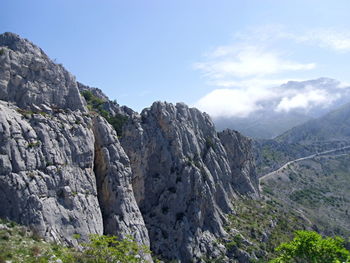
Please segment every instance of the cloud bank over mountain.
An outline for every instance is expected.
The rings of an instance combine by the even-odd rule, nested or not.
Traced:
[[[229,128],[237,130],[246,135],[255,138],[268,139],[276,137],[291,128],[301,124],[311,119],[319,117],[329,112],[350,101],[350,88],[343,83],[333,79],[327,78],[319,78],[319,79],[304,81],[290,81],[282,85],[273,88],[221,89],[217,89],[201,99],[198,103],[202,109],[205,108],[212,116],[218,130]]]
[[[350,86],[344,87],[344,84],[336,80],[325,78],[321,78],[313,81],[305,81],[301,82],[295,81],[290,81],[282,85],[274,87],[259,86],[247,87],[241,87],[233,89],[226,88],[216,89],[200,99],[195,106],[207,112],[213,117],[239,117],[244,118],[255,112],[263,110],[267,110],[278,112],[287,112],[294,111],[307,113],[330,107],[341,99],[350,98]]]
[[[243,32],[237,32],[234,36],[233,44],[216,47],[204,55],[202,60],[193,64],[193,68],[201,73],[207,84],[214,89],[199,99],[194,105],[200,109],[209,113],[213,118],[224,117],[232,117],[245,118],[252,114],[267,108],[276,112],[286,112],[295,111],[307,114],[318,108],[329,108],[340,99],[348,96],[350,85],[327,78],[321,78],[317,82],[297,84],[293,82],[288,83],[289,80],[304,81],[317,74],[319,68],[326,67],[319,61],[315,62],[312,57],[305,61],[305,57],[297,48],[301,46],[339,54],[350,52],[350,31],[344,31],[327,28],[311,29],[297,32],[290,31],[282,26],[270,26],[253,27]],[[280,50],[280,46],[284,46],[284,50]],[[285,45],[279,45],[282,41]]]

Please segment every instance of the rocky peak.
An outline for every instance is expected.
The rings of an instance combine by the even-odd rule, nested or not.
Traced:
[[[76,82],[74,77],[60,65],[51,61],[40,48],[14,34],[6,33],[0,36],[0,172],[0,216],[31,226],[47,239],[77,245],[72,237],[76,233],[86,239],[89,234],[133,235],[138,242],[151,246],[152,250],[166,260],[174,260],[178,262],[202,262],[206,259],[214,259],[225,255],[226,249],[219,241],[226,237],[225,225],[227,213],[233,212],[232,203],[241,195],[258,196],[258,191],[250,140],[236,132],[228,131],[217,133],[213,123],[208,115],[181,103],[156,102],[140,114],[128,108],[109,101],[102,91]],[[91,107],[80,94],[79,90],[99,104],[94,112],[88,112],[87,106]],[[123,133],[115,133],[118,127]],[[107,121],[114,123],[113,127]]]
[[[0,100],[3,100],[16,103],[17,106],[28,109],[48,107],[53,108],[60,108],[74,110],[86,111],[75,80],[74,76],[64,69],[62,65],[54,64],[42,50],[27,40],[21,38],[17,35],[12,33],[5,33],[0,35],[0,48],[2,51],[0,57]]]
[[[81,235],[81,239],[86,241],[89,234],[111,234],[120,236],[133,235],[138,242],[147,245],[149,244],[148,233],[133,193],[131,182],[131,172],[129,160],[121,146],[113,127],[104,119],[87,111],[84,98],[80,94],[74,77],[60,65],[54,63],[37,47],[28,41],[10,33],[0,34],[0,109],[0,216],[32,227],[40,235],[48,240],[77,245],[77,241],[73,237],[75,233]]]
[[[44,57],[48,59],[47,55],[38,47],[32,43],[28,40],[20,37],[19,35],[10,32],[6,32],[2,34],[0,34],[0,46],[3,46],[16,52],[25,53],[34,55],[38,57]]]
[[[226,233],[224,229],[225,219],[225,214],[232,211],[231,202],[241,193],[258,195],[256,178],[254,172],[254,163],[250,156],[245,155],[239,156],[244,149],[249,149],[251,142],[234,133],[225,134],[223,144],[209,116],[182,103],[174,104],[163,102],[155,102],[151,107],[144,110],[124,127],[121,143],[130,159],[133,176],[133,187],[136,199],[143,215],[150,235],[151,247],[155,253],[162,255],[166,260],[178,260],[182,262],[199,261],[203,258],[212,258],[224,253],[224,247],[215,246],[213,241],[224,237]],[[237,156],[231,157],[231,152]],[[234,163],[239,160],[239,164]]]

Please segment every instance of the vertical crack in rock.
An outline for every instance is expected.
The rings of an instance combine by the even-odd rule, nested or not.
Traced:
[[[98,198],[102,214],[105,234],[116,235],[122,237],[129,235],[133,236],[137,242],[149,246],[149,241],[148,232],[145,226],[142,215],[137,205],[133,192],[131,181],[131,170],[128,158],[118,140],[116,133],[106,120],[100,117],[93,118],[93,129],[95,137],[95,151],[94,170],[96,178]],[[150,256],[147,260],[151,261]]]

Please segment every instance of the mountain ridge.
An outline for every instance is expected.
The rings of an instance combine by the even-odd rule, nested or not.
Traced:
[[[94,89],[77,82],[73,76],[61,66],[51,61],[42,50],[14,33],[0,34],[0,108],[1,128],[0,169],[0,216],[30,226],[41,236],[49,240],[77,246],[77,241],[72,237],[78,233],[84,241],[90,234],[109,234],[121,236],[132,235],[137,242],[149,246],[163,259],[168,260],[204,262],[204,258],[212,259],[219,255],[227,259],[227,250],[220,240],[228,235],[225,229],[226,213],[233,212],[231,201],[245,195],[251,198],[259,195],[251,149],[251,140],[237,133],[228,131],[218,134],[209,116],[185,105],[156,102],[140,114],[109,100],[99,89]],[[230,148],[238,148],[230,153]]]
[[[182,103],[175,104],[157,101],[140,113],[109,99],[100,89],[90,87],[76,81],[74,76],[63,68],[50,60],[40,48],[12,33],[0,34],[0,216],[28,226],[36,233],[47,240],[78,247],[79,243],[74,236],[81,235],[80,242],[87,241],[89,234],[117,235],[121,238],[131,236],[139,243],[151,248],[152,252],[164,262],[222,262],[241,263],[264,262],[272,258],[276,245],[288,239],[296,229],[314,229],[324,231],[325,223],[314,217],[312,211],[298,206],[292,206],[274,192],[288,193],[285,187],[299,181],[296,174],[281,174],[281,179],[264,184],[260,193],[258,176],[291,158],[308,154],[334,145],[335,140],[321,141],[317,139],[299,143],[299,137],[286,133],[287,143],[283,139],[255,141],[235,131],[228,129],[218,133],[209,115]],[[299,167],[303,173],[301,179],[313,171],[320,173],[320,178],[306,178],[305,182],[317,184],[311,195],[302,187],[291,197],[293,202],[327,202],[329,211],[333,211],[347,200],[336,194],[330,178],[340,178],[345,183],[348,166],[345,160],[327,160],[321,170],[318,159]],[[336,140],[348,138],[346,127],[348,114],[346,110],[335,115],[334,129],[339,121],[345,125],[343,129],[334,130],[325,129],[325,133],[337,136]],[[148,262],[152,262],[151,254],[143,255]],[[340,170],[335,168],[338,163],[343,164]],[[347,211],[343,210],[335,215],[342,215]],[[256,170],[255,158],[260,170]],[[311,221],[306,212],[311,213]]]

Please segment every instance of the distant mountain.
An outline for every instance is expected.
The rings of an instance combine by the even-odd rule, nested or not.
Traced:
[[[290,113],[270,111],[266,110],[262,110],[254,114],[254,116],[250,116],[246,118],[230,117],[232,118],[220,118],[214,119],[215,124],[218,130],[222,130],[228,128],[237,130],[243,134],[250,137],[254,138],[263,139],[271,139],[277,136],[291,128],[296,126],[302,124],[311,119],[311,117],[295,112],[290,112]]]
[[[327,114],[322,117],[309,121],[303,124],[293,128],[276,138],[277,142],[292,143],[298,143],[304,145],[309,145],[322,142],[323,144],[327,142],[331,143],[333,146],[335,142],[336,143],[346,142],[350,141],[350,103],[349,103],[342,106],[338,109],[331,112]]]
[[[297,81],[291,81],[273,89],[276,94],[274,98],[259,102],[259,110],[245,117],[221,117],[213,118],[215,124],[218,130],[222,130],[228,128],[237,130],[247,136],[259,139],[272,139],[294,127],[316,118],[320,117],[329,112],[350,101],[350,88],[342,86],[340,82],[336,80],[328,78],[321,78],[317,79],[299,82]]]
[[[258,173],[260,176],[266,173],[276,169],[288,161],[320,152],[337,148],[348,145],[350,145],[350,103],[348,103],[335,110],[330,112],[323,116],[306,122],[291,129],[274,139],[264,140],[257,140],[255,144],[255,150]]]
[[[314,229],[326,235],[333,235],[350,236],[350,223],[349,219],[350,207],[349,203],[350,197],[349,191],[350,183],[350,134],[350,102],[333,111],[328,113],[321,117],[311,120],[288,131],[273,140],[263,140],[257,141],[255,147],[258,173],[263,194],[267,199],[282,201],[286,206],[299,211],[301,216],[306,217],[312,222]]]

